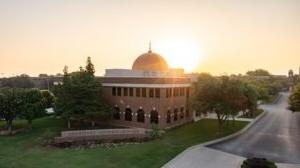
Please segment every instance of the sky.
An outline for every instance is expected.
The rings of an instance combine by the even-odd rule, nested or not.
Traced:
[[[259,68],[267,69],[274,74],[287,74],[288,70],[293,69],[297,74],[300,64],[300,1],[295,0],[159,0],[14,0],[0,0],[0,76],[10,76],[24,73],[35,76],[41,73],[55,74],[62,72],[64,65],[68,66],[71,72],[77,70],[79,66],[84,65],[87,57],[90,55],[95,66],[97,75],[103,75],[105,70],[111,68],[130,68],[137,57],[148,50],[148,43],[151,41],[153,51],[162,55],[168,62],[170,67],[183,67],[188,72],[207,72],[217,75],[223,74],[242,73]]]

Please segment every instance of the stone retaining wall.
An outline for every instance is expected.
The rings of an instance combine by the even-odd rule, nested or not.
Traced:
[[[136,138],[140,139],[141,138],[145,138],[149,136],[146,133],[146,129],[136,128],[133,129],[108,129],[88,130],[66,131],[61,132],[61,136],[55,138],[55,143],[73,142],[80,141],[88,141],[107,140],[118,140]]]

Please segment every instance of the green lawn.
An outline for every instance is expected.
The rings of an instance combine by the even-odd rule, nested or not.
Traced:
[[[224,136],[232,133],[244,127],[248,122],[236,122],[234,128],[231,123],[230,126],[226,128],[222,131],[218,131],[217,121],[208,119],[202,120],[198,122],[185,125],[168,131],[161,140],[157,140],[141,144],[137,144],[125,145],[120,147],[108,149],[103,148],[85,149],[80,150],[72,149],[60,149],[41,146],[46,140],[58,134],[61,129],[65,127],[65,124],[60,120],[52,118],[44,118],[34,121],[32,131],[23,132],[11,137],[7,136],[0,137],[0,167],[3,168],[54,168],[80,168],[103,167],[107,168],[120,167],[125,168],[144,167],[142,168],[152,167],[156,168],[161,166],[185,149],[190,146]]]

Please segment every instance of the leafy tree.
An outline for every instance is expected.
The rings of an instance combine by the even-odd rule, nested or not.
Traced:
[[[249,111],[250,116],[252,117],[254,116],[254,112],[257,110],[257,106],[258,96],[259,96],[257,91],[254,86],[253,86],[249,84],[245,83],[244,86],[245,90],[244,88],[244,94],[247,98],[247,100],[244,105],[245,105],[245,108],[243,109],[248,109]]]
[[[300,111],[300,84],[297,84],[294,88],[290,96],[289,97],[289,109],[294,112],[298,111],[296,112]]]
[[[92,76],[94,76],[95,71],[94,66],[91,60],[91,57],[88,57],[87,60],[86,64],[86,68],[85,68],[87,73],[91,75]]]
[[[54,107],[55,98],[53,94],[54,93],[49,92],[51,91],[45,90],[41,90],[41,94],[43,98],[43,102],[45,106],[45,108],[49,108]]]
[[[234,122],[235,120],[235,116],[239,113],[237,112],[243,111],[246,107],[245,105],[247,101],[247,98],[244,93],[244,85],[241,81],[233,79],[228,78],[230,77],[225,76],[223,77],[222,78],[222,85],[221,85],[223,108],[224,111],[227,110],[227,114],[229,114],[233,119]]]
[[[32,128],[32,121],[37,118],[41,117],[45,115],[45,109],[46,105],[43,98],[41,91],[40,91],[36,89],[30,89],[28,90],[24,90],[23,93],[23,104],[21,116],[27,120],[28,122],[29,128]]]
[[[219,80],[208,74],[200,74],[197,82],[195,85],[195,89],[193,97],[193,105],[194,109],[203,113],[211,112],[211,113],[215,112],[217,114],[218,120],[220,125],[223,125],[223,121],[225,120],[227,115],[227,111],[223,111],[223,103],[221,100],[221,84]]]
[[[94,121],[97,116],[102,117],[106,115],[107,109],[108,106],[104,100],[101,90],[101,85],[96,79],[94,75],[94,70],[93,65],[89,57],[87,61],[86,69],[80,67],[79,71],[70,73],[69,74],[66,66],[64,69],[64,73],[63,84],[56,87],[55,92],[57,99],[55,105],[57,114],[62,116],[67,119],[68,123],[68,128],[72,127],[71,126],[71,119],[80,119],[87,118],[91,120],[94,127],[95,123]]]
[[[247,96],[245,93],[245,85],[242,81],[225,76],[218,78],[212,76],[208,74],[200,74],[197,82],[195,85],[195,89],[193,97],[193,102],[192,104],[195,110],[205,113],[209,112],[212,113],[216,113],[220,126],[224,125],[224,123],[230,116],[234,120],[239,111],[245,110],[248,106],[246,105],[248,100]]]
[[[12,127],[13,121],[20,113],[22,109],[22,92],[20,89],[16,89],[6,88],[0,90],[0,118],[1,118],[5,119],[9,133],[10,134],[12,134]]]
[[[266,70],[262,69],[258,69],[253,71],[248,71],[246,74],[250,76],[271,76],[271,74]]]
[[[258,100],[260,100],[264,102],[268,102],[278,95],[279,92],[283,90],[287,90],[289,86],[287,77],[268,75],[270,76],[258,76],[252,75],[254,76],[248,75],[246,76],[233,76],[233,78],[240,80],[246,83],[247,83],[253,87],[254,87],[258,94]],[[262,73],[257,73],[260,74]]]

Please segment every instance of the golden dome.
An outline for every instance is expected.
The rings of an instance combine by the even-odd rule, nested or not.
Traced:
[[[151,71],[167,71],[168,69],[168,65],[164,58],[158,54],[152,52],[150,48],[148,52],[141,55],[134,61],[132,68],[132,70],[136,70]]]

